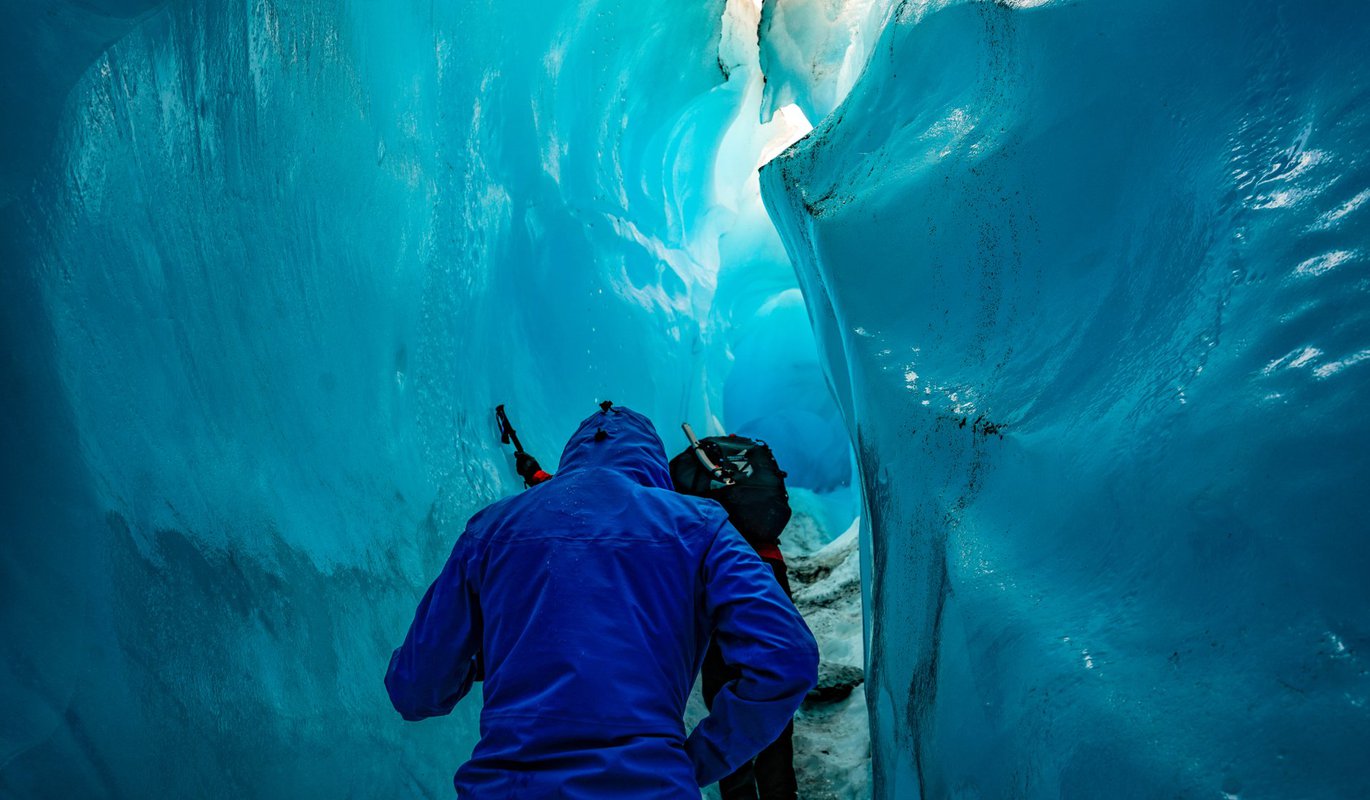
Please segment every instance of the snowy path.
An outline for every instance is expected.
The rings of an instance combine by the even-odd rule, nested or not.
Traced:
[[[796,603],[819,643],[822,662],[818,691],[833,699],[809,699],[796,717],[795,756],[801,800],[863,800],[869,797],[870,742],[864,684],[851,685],[862,676],[863,646],[858,526],[854,524],[846,533],[813,555],[790,558],[790,578]]]
[[[865,800],[870,797],[870,743],[864,685],[852,683],[860,678],[863,661],[861,593],[857,523],[840,537],[811,555],[788,555],[790,579],[795,601],[818,641],[821,657],[820,684],[796,716],[795,757],[801,800]],[[687,726],[692,728],[705,713],[697,684],[687,712]],[[702,797],[714,800],[719,797],[717,785],[705,788]]]

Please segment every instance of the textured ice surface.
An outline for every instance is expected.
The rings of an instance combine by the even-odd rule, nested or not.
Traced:
[[[605,396],[650,413],[674,450],[681,420],[716,433],[755,391],[774,391],[766,436],[816,489],[841,485],[851,462],[802,311],[793,301],[794,274],[761,202],[755,167],[809,129],[797,116],[759,124],[762,89],[755,37],[760,7],[745,3],[609,2],[520,4],[399,2],[55,0],[17,4],[0,47],[4,156],[0,212],[0,329],[3,333],[0,526],[0,795],[8,797],[449,796],[451,773],[473,744],[478,702],[463,703],[452,719],[404,726],[389,708],[380,679],[416,601],[472,510],[517,487],[489,423],[492,404],[507,402],[524,441],[550,468],[573,424]],[[734,353],[799,366],[776,373],[732,369]],[[802,424],[816,436],[813,446],[785,437]]]
[[[516,487],[488,426],[491,403],[508,402],[525,442],[548,462],[592,401],[611,396],[653,415],[669,443],[681,418],[711,432],[752,427],[772,441],[812,522],[789,541],[816,550],[853,516],[836,487],[853,471],[836,419],[858,443],[869,648],[857,648],[850,615],[815,618],[826,648],[868,656],[873,732],[877,797],[1350,797],[1370,794],[1361,756],[1370,745],[1366,512],[1370,186],[1366,10],[1357,2],[858,0],[540,3],[144,0],[39,0],[14,5],[0,38],[0,398],[0,796],[442,796],[473,739],[474,704],[441,723],[398,725],[378,679],[416,598],[472,509]],[[796,304],[794,273],[764,207],[754,168],[804,133],[819,127],[762,176],[793,258],[818,350]],[[825,402],[815,361],[825,367],[841,413]],[[850,756],[860,737],[833,735]]]
[[[856,436],[869,528],[870,694],[877,797],[1349,797],[1370,794],[1363,754],[1370,745],[1370,553],[1365,492],[1370,457],[1368,251],[1370,19],[1361,3],[1098,2],[900,3],[851,95],[801,143],[762,171],[764,191],[790,246],[848,426]]]
[[[890,0],[764,0],[759,36],[760,42],[760,64],[767,77],[762,114],[764,118],[793,103],[812,122],[826,117],[845,97],[859,76],[894,3]]]

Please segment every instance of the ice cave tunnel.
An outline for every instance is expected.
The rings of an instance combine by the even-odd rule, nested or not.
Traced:
[[[472,0],[8,0],[0,48],[0,762],[0,797],[444,797],[477,735],[478,701],[431,725],[399,722],[379,680],[418,598],[473,511],[521,488],[492,426],[492,406],[506,403],[527,446],[551,462],[578,420],[608,397],[649,414],[670,449],[682,446],[678,424],[764,437],[790,473],[796,513],[785,543],[812,583],[797,598],[829,660],[865,669],[865,684],[835,708],[800,712],[802,798],[1346,798],[1370,796],[1370,272],[1370,8],[1350,0],[598,0],[505,4]]]

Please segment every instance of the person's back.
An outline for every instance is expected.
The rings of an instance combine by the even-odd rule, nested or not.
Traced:
[[[393,656],[387,682],[395,706],[409,720],[447,713],[467,690],[482,659],[485,675],[480,743],[455,778],[458,794],[484,798],[667,798],[698,797],[698,787],[717,780],[774,739],[815,681],[817,655],[813,639],[770,573],[713,504],[674,493],[660,442],[646,418],[617,407],[586,420],[568,444],[555,478],[473,516],[442,574],[425,597],[405,643]],[[747,667],[687,741],[681,716],[712,632],[732,660]]]

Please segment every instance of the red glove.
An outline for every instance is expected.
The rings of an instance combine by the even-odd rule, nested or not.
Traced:
[[[552,475],[542,470],[536,458],[525,452],[517,452],[516,457],[516,471],[524,480],[526,486],[531,487],[550,479]]]

